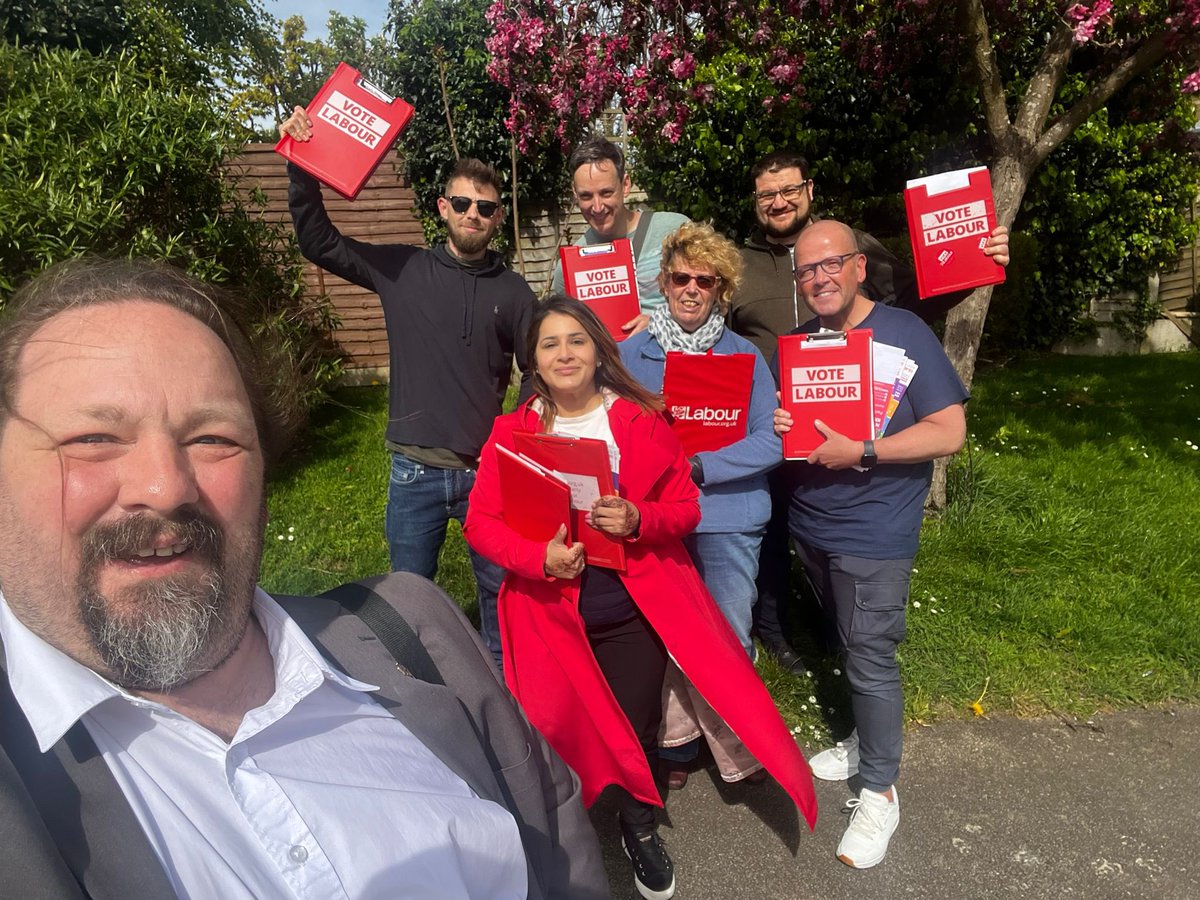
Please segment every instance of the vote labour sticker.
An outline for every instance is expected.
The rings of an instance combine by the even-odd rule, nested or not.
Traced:
[[[928,246],[972,236],[985,235],[990,231],[985,202],[981,200],[920,215],[924,244]]]
[[[791,403],[841,401],[859,401],[861,397],[861,370],[859,365],[810,366],[796,367],[792,369]]]
[[[347,135],[369,148],[376,148],[381,138],[391,129],[391,123],[335,89],[327,101],[317,112],[318,118],[331,124]]]
[[[632,292],[629,280],[629,270],[627,266],[620,265],[607,268],[580,271],[574,274],[576,298],[583,301],[615,296],[623,296]]]

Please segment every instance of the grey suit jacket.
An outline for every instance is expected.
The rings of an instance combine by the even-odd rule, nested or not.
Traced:
[[[326,656],[353,677],[381,686],[375,697],[480,796],[504,805],[517,819],[527,857],[530,898],[595,898],[608,896],[608,885],[595,835],[581,803],[579,781],[528,722],[502,684],[485,648],[455,604],[431,583],[415,575],[394,574],[365,582],[397,609],[415,632],[445,680],[445,686],[420,681],[398,666],[391,654],[359,618],[326,598],[278,598]],[[45,755],[38,752],[28,725],[13,699],[5,675],[0,686],[0,895],[27,898],[167,898],[174,895],[152,848],[81,722]]]

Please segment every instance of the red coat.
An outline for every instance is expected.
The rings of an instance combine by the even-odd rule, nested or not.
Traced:
[[[618,398],[609,411],[609,424],[621,455],[620,494],[637,506],[641,517],[639,538],[626,542],[627,570],[621,581],[675,661],[709,703],[795,801],[812,828],[817,814],[810,770],[755,669],[702,582],[681,540],[700,522],[699,496],[679,441],[661,415],[643,413],[636,405]],[[608,783],[620,784],[641,801],[662,805],[644,754],[631,726],[617,704],[593,656],[577,609],[579,581],[551,579],[544,574],[545,542],[525,539],[508,527],[502,519],[495,444],[513,449],[512,432],[539,430],[538,416],[526,405],[498,419],[483,451],[466,518],[465,537],[473,549],[507,570],[498,605],[506,681],[529,718],[581,778],[585,803],[590,805]]]

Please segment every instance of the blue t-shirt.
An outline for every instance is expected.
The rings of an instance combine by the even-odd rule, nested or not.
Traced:
[[[880,464],[864,473],[852,469],[836,471],[803,462],[790,464],[795,481],[789,511],[789,530],[798,540],[825,551],[875,559],[906,559],[917,553],[924,501],[932,479],[933,462],[910,464]],[[901,348],[919,366],[886,431],[887,437],[899,433],[930,414],[970,398],[933,332],[914,313],[877,303],[858,327],[872,329],[873,340]],[[821,327],[815,318],[791,333],[814,333]]]

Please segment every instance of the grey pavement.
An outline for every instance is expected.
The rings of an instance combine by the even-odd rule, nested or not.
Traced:
[[[1195,803],[1200,796],[1200,709],[1178,707],[1102,714],[1085,721],[1065,718],[1017,719],[1001,716],[943,723],[908,731],[900,782],[901,822],[885,860],[873,870],[851,870],[833,855],[847,818],[840,809],[852,794],[845,783],[816,782],[820,816],[812,834],[783,793],[772,781],[760,786],[724,785],[710,770],[693,774],[685,790],[670,794],[661,832],[676,863],[678,900],[886,900],[890,898],[1097,898],[1158,898],[1180,900],[1200,899],[1200,820]],[[605,852],[615,899],[635,898],[631,872],[617,841],[614,808],[605,796],[592,811]]]

